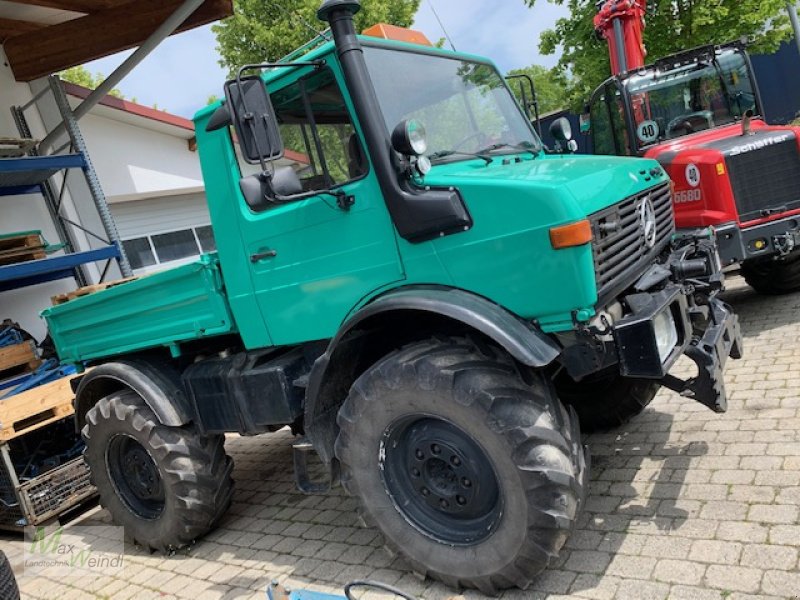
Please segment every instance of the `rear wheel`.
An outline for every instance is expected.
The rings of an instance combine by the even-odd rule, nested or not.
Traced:
[[[8,559],[4,553],[0,550],[0,599],[5,600],[19,600],[20,596],[18,587],[16,582],[15,577]]]
[[[85,457],[91,469],[92,481],[99,491],[101,503],[134,542],[148,549],[169,552],[192,543],[211,529],[229,506],[233,493],[232,459],[225,454],[222,435],[200,436],[193,426],[170,427],[160,424],[155,415],[135,392],[124,390],[100,399],[87,413],[82,435],[87,445]]]
[[[504,587],[524,587],[556,558],[575,523],[588,485],[588,469],[576,419],[558,401],[548,380],[538,373],[522,373],[506,355],[464,339],[415,343],[386,357],[358,378],[338,415],[340,430],[335,449],[342,466],[342,481],[346,491],[360,499],[364,520],[380,529],[391,549],[404,556],[415,571],[440,580],[453,587],[472,587],[491,594]]]
[[[789,255],[778,260],[770,259],[745,261],[741,267],[741,272],[747,283],[757,292],[768,295],[780,295],[800,290],[800,250],[796,250]]]
[[[589,377],[577,383],[563,370],[555,379],[556,390],[559,398],[568,405],[574,408],[580,420],[581,429],[585,432],[601,431],[620,426],[639,414],[648,406],[655,396],[660,386],[657,382],[651,380],[623,378],[616,371],[597,374]]]

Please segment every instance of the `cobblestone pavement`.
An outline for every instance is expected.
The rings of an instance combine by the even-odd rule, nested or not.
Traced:
[[[502,598],[690,599],[799,598],[800,502],[800,294],[774,298],[755,295],[739,278],[732,278],[726,298],[740,314],[746,339],[745,359],[727,364],[726,375],[731,404],[723,416],[665,390],[642,415],[616,432],[588,437],[593,456],[591,488],[586,510],[557,565],[541,576],[529,591],[506,591]],[[219,528],[188,551],[169,558],[128,548],[123,571],[112,577],[21,577],[19,582],[25,598],[70,600],[74,598],[231,598],[263,598],[265,585],[274,577],[291,586],[338,593],[343,583],[358,577],[391,583],[423,598],[460,598],[457,593],[429,580],[419,581],[401,561],[384,552],[378,532],[358,525],[355,501],[339,491],[323,496],[302,496],[293,489],[289,434],[280,433],[250,438],[231,437],[226,447],[236,462],[237,490],[232,507]],[[22,543],[5,536],[1,543],[15,566],[21,563]],[[97,510],[84,523],[108,522],[107,513]],[[464,592],[463,598],[481,597],[476,592]]]

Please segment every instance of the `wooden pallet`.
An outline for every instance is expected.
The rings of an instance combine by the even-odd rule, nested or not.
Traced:
[[[70,381],[78,375],[71,375],[0,400],[0,443],[13,439],[72,415],[74,411],[73,405],[74,395]]]
[[[27,155],[28,152],[36,146],[37,140],[25,138],[0,137],[0,158],[20,157]]]
[[[23,373],[35,370],[41,363],[37,356],[34,342],[30,340],[8,346],[0,347],[0,380]]]
[[[40,233],[27,232],[19,235],[12,235],[0,237],[0,266],[41,259],[46,257],[46,245],[42,238]]]
[[[76,298],[88,295],[94,293],[134,280],[138,278],[137,276],[130,277],[103,283],[94,284],[82,287],[70,292],[64,293],[51,297],[52,304],[57,305],[62,304]]]

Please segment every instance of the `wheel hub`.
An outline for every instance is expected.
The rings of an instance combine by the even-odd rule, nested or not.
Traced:
[[[135,515],[147,519],[156,519],[164,509],[165,499],[163,484],[158,468],[149,452],[136,439],[121,433],[110,440],[107,450],[107,465],[110,477],[119,497]]]
[[[500,494],[493,466],[480,446],[462,430],[447,421],[431,417],[404,418],[393,424],[384,432],[384,484],[398,510],[426,535],[447,543],[472,543],[488,536],[499,520],[501,512]]]

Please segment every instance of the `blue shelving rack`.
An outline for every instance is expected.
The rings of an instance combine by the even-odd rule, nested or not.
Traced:
[[[88,154],[83,138],[58,78],[51,75],[48,84],[27,105],[11,108],[20,135],[26,139],[32,136],[24,113],[33,107],[49,91],[63,120],[58,126],[63,128],[68,138],[67,142],[51,154],[44,154],[47,148],[33,148],[27,155],[0,159],[0,202],[7,196],[38,194],[44,199],[65,253],[51,257],[8,265],[0,266],[0,292],[64,278],[74,277],[79,287],[88,284],[87,278],[81,267],[89,263],[104,261],[100,281],[105,278],[113,261],[117,263],[123,278],[132,274],[104,195]],[[81,171],[105,230],[100,236],[63,216],[62,202],[67,180],[66,174],[71,170]],[[78,252],[70,227],[81,230],[102,244],[98,247]],[[59,187],[53,184],[58,173],[64,174]]]

